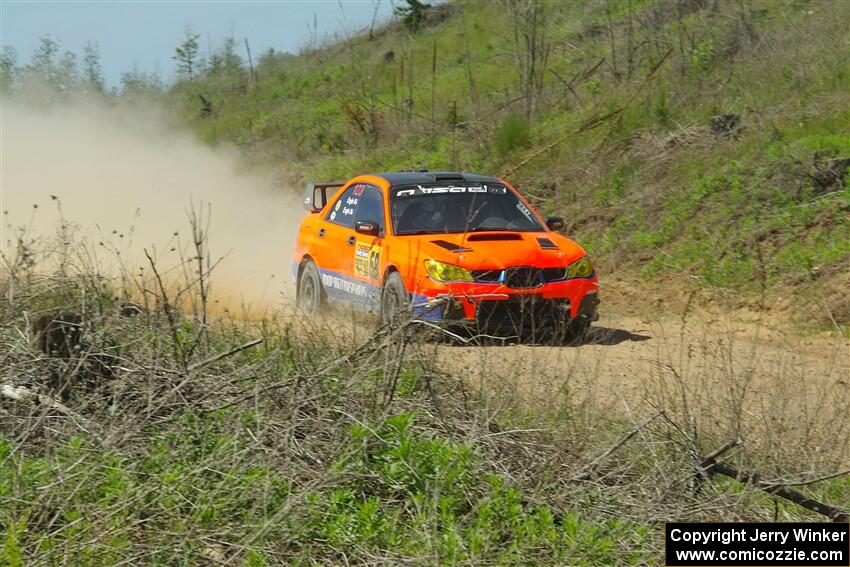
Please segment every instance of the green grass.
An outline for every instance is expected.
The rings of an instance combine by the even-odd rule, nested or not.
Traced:
[[[93,542],[83,548],[74,547],[73,562],[77,565],[115,564],[139,547],[160,548],[148,555],[148,565],[194,564],[211,551],[194,533],[224,533],[232,544],[250,536],[271,521],[276,524],[253,543],[257,546],[282,545],[297,557],[342,558],[355,547],[368,554],[432,558],[442,564],[493,562],[498,564],[563,563],[582,565],[652,563],[651,527],[623,520],[600,521],[574,512],[560,514],[545,505],[527,505],[521,491],[503,477],[486,473],[471,447],[451,441],[416,427],[414,414],[401,414],[385,419],[374,432],[359,425],[351,428],[342,456],[332,464],[335,480],[320,490],[310,491],[295,503],[290,481],[267,466],[210,467],[210,463],[227,460],[227,455],[244,449],[227,424],[234,420],[252,423],[252,415],[233,411],[200,416],[184,413],[176,430],[149,430],[140,460],[97,450],[82,438],[72,438],[45,456],[10,455],[12,444],[0,437],[0,499],[14,502],[0,510],[0,525],[6,526],[0,559],[4,565],[24,565],[26,557],[37,556],[47,562],[57,561],[77,542],[87,537]],[[53,519],[39,504],[46,487],[68,486],[67,496]],[[242,565],[268,565],[264,552],[255,549],[242,558]],[[86,483],[74,483],[72,475],[85,466]]]
[[[62,364],[29,350],[24,332],[26,314],[51,309],[73,309],[84,302],[92,310],[91,329],[132,371],[122,367],[119,380],[99,383],[93,390],[78,381],[66,403],[84,416],[81,430],[73,420],[38,415],[38,408],[2,399],[4,431],[0,434],[0,565],[56,564],[107,565],[129,562],[156,565],[192,565],[214,560],[243,565],[367,562],[373,559],[424,561],[449,565],[554,563],[642,565],[652,563],[657,553],[657,531],[651,523],[629,518],[614,519],[591,509],[563,508],[547,495],[534,495],[526,465],[495,458],[514,443],[509,437],[466,436],[475,429],[453,390],[443,388],[443,377],[417,355],[406,358],[395,381],[394,404],[387,402],[388,372],[384,350],[358,349],[326,332],[308,340],[293,324],[271,319],[250,325],[216,319],[199,341],[200,322],[188,316],[173,331],[156,311],[125,319],[119,316],[111,292],[90,287],[94,280],[61,275],[28,288],[0,310],[0,344],[16,380],[50,393],[45,378]],[[168,397],[182,379],[183,356],[190,365],[245,342],[250,335],[263,337],[264,343],[192,373],[178,396]],[[384,345],[391,357],[399,345]]]
[[[812,283],[812,270],[839,266],[850,258],[847,194],[838,187],[815,192],[807,175],[812,160],[850,154],[850,123],[846,110],[846,50],[828,39],[841,34],[848,13],[842,3],[760,2],[723,6],[719,14],[696,10],[678,22],[674,16],[658,19],[658,2],[632,2],[635,55],[628,77],[627,3],[612,4],[617,66],[615,75],[604,3],[547,3],[547,70],[534,115],[523,117],[512,16],[493,3],[458,2],[444,8],[449,16],[410,35],[398,26],[384,27],[371,42],[361,35],[295,56],[265,58],[259,67],[259,82],[233,89],[234,77],[212,76],[174,86],[169,97],[203,139],[244,145],[254,160],[289,160],[300,178],[343,179],[368,171],[415,168],[454,169],[500,174],[527,160],[509,179],[536,197],[534,204],[546,214],[558,214],[572,220],[573,234],[593,254],[605,273],[622,270],[653,279],[690,275],[709,287],[733,288],[746,294],[792,286],[804,289]],[[741,115],[741,129],[730,137],[715,137],[707,130],[710,116],[729,112]],[[216,111],[212,118],[200,118],[195,110],[198,92],[214,98]],[[693,133],[686,146],[657,147],[655,141],[683,131]],[[569,134],[587,121],[624,107],[623,112],[582,133]],[[607,61],[569,90],[564,84],[594,66],[602,57]],[[651,80],[644,77],[664,54],[663,44],[675,47]],[[680,45],[682,25],[691,40]],[[395,53],[391,63],[382,58],[387,51]],[[538,149],[559,140],[548,152]]]
[[[774,509],[773,499],[752,487],[720,479],[707,482],[698,494],[690,487],[694,459],[683,429],[658,420],[598,464],[596,459],[634,427],[634,423],[602,413],[592,400],[573,395],[567,384],[540,409],[524,399],[521,383],[482,383],[481,390],[447,372],[432,342],[395,330],[355,339],[347,329],[285,316],[250,324],[214,318],[199,336],[200,321],[187,315],[173,330],[159,309],[126,318],[118,314],[115,293],[87,274],[38,275],[11,301],[0,305],[0,348],[4,355],[3,380],[57,396],[49,377],[65,364],[34,350],[26,334],[27,318],[46,309],[87,310],[85,359],[109,351],[113,374],[107,379],[83,363],[66,404],[78,417],[71,419],[53,407],[0,399],[3,427],[0,436],[0,564],[110,565],[114,564],[189,565],[217,561],[240,565],[369,563],[651,565],[660,557],[663,522],[684,516],[693,521],[761,520]],[[734,456],[736,466],[773,478],[805,479],[814,471],[832,472],[835,447],[819,440],[841,438],[846,421],[829,417],[843,412],[840,398],[801,416],[796,405],[765,412],[766,440],[750,439]],[[680,419],[677,403],[695,402],[703,450],[726,439],[736,408],[720,406],[737,378],[717,370],[718,353],[707,343],[707,352],[695,353],[693,383],[708,384],[718,403],[678,390],[674,401],[656,393],[671,419]],[[841,506],[850,490],[846,477],[803,487],[816,498]],[[716,192],[735,191],[729,177],[704,177],[698,199],[685,203],[684,214]],[[189,371],[184,370],[259,335],[263,344]],[[782,507],[783,520],[812,519],[811,514],[789,504]],[[722,366],[747,372],[721,345]],[[774,433],[772,428],[791,419],[799,430]],[[800,457],[798,437],[811,443],[810,454]],[[780,387],[777,396],[805,397]],[[701,404],[710,407],[712,419],[703,419]],[[189,305],[195,289],[179,296]]]
[[[688,487],[693,457],[669,441],[679,434],[670,428],[645,432],[603,464],[622,473],[591,484],[564,481],[634,426],[589,414],[565,391],[554,416],[528,410],[507,399],[483,400],[431,364],[428,345],[400,368],[393,404],[383,402],[392,365],[386,351],[355,351],[351,343],[306,339],[289,322],[265,321],[250,330],[265,342],[194,374],[180,401],[149,414],[151,401],[182,379],[172,350],[194,351],[191,363],[246,342],[249,334],[242,325],[215,322],[206,345],[194,320],[183,320],[172,333],[156,312],[129,322],[112,317],[113,297],[57,277],[42,294],[33,283],[15,305],[0,304],[0,339],[10,371],[39,383],[52,370],[51,362],[28,351],[25,314],[87,305],[105,345],[128,363],[113,398],[71,401],[120,440],[102,444],[66,418],[43,422],[26,407],[4,404],[0,454],[0,564],[105,565],[131,560],[142,564],[187,565],[218,561],[247,565],[367,562],[379,558],[389,563],[642,565],[658,563],[662,521],[677,516],[701,521],[764,519],[774,510],[773,498],[729,480],[715,479],[697,496]],[[635,44],[643,44],[629,78],[625,60],[627,3],[612,2],[618,69],[613,71],[604,2],[549,3],[549,72],[533,115],[523,114],[514,55],[512,19],[499,3],[454,2],[447,17],[411,36],[394,25],[381,29],[373,41],[361,36],[295,56],[274,55],[259,62],[256,84],[243,72],[176,84],[164,97],[205,142],[237,145],[257,163],[284,163],[300,177],[339,180],[361,172],[422,167],[502,173],[528,194],[543,214],[560,214],[606,276],[622,271],[655,282],[691,275],[706,287],[733,288],[745,297],[769,290],[804,292],[850,259],[850,190],[838,186],[818,188],[809,175],[813,160],[850,155],[846,51],[833,40],[846,32],[844,3],[792,2],[721,3],[722,18],[703,11],[661,20],[656,29],[636,22]],[[816,498],[839,504],[849,501],[850,483],[845,476],[805,488]],[[730,136],[714,136],[707,126],[712,114],[740,113],[743,128]],[[504,430],[549,427],[555,433],[496,435],[487,426],[496,418]],[[649,22],[657,1],[632,1],[634,14]],[[601,56],[607,62],[570,90],[563,84],[595,65]],[[792,504],[779,504],[784,519],[813,519]],[[670,44],[676,48],[650,81],[643,80]],[[213,116],[198,115],[198,93],[213,101]],[[658,503],[658,478],[675,479]],[[411,116],[406,113],[410,69],[414,74]],[[578,132],[588,121],[620,110],[597,126]],[[766,464],[742,449],[742,466],[750,458],[764,474]],[[682,24],[694,40],[678,45]],[[433,99],[431,67],[436,47]]]

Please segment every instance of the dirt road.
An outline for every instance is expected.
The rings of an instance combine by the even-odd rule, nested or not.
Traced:
[[[681,423],[697,429],[708,444],[736,437],[778,460],[792,458],[823,470],[833,470],[835,466],[850,466],[850,341],[836,330],[808,334],[790,323],[788,311],[747,308],[730,309],[699,297],[691,301],[687,293],[677,295],[678,301],[634,301],[630,294],[649,295],[646,286],[627,285],[629,293],[610,293],[603,300],[599,321],[594,324],[585,343],[578,346],[538,346],[525,344],[455,345],[425,341],[420,352],[427,364],[464,380],[479,401],[505,407],[505,414],[544,416],[609,415],[612,419],[636,421],[661,409]],[[345,340],[360,344],[374,331],[375,321],[339,326],[343,316],[327,319],[316,332],[326,335],[332,324],[334,336],[354,331],[355,336]]]
[[[850,342],[833,331],[804,337],[789,329],[782,317],[743,310],[724,315],[696,309],[686,317],[661,314],[651,318],[610,308],[603,311],[584,345],[563,347],[518,345],[496,346],[447,346],[437,349],[438,365],[463,377],[483,397],[510,399],[522,408],[550,413],[588,411],[634,420],[660,408],[686,422],[694,421],[705,434],[721,438],[736,437],[764,444],[780,445],[813,459],[835,459],[850,464]]]

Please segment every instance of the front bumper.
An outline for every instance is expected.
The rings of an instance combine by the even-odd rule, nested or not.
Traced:
[[[597,318],[598,290],[596,277],[574,279],[545,285],[534,289],[518,290],[500,286],[484,286],[473,283],[448,284],[445,290],[437,290],[429,295],[418,295],[414,297],[414,315],[424,319],[449,325],[475,326],[481,332],[503,335],[513,335],[567,324],[576,318],[594,322]]]

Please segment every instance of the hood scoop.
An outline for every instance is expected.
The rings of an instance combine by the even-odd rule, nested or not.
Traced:
[[[444,240],[434,240],[430,242],[452,252],[456,253],[469,252],[473,250]]]
[[[542,249],[547,250],[559,250],[560,248],[553,242],[547,238],[537,238],[538,243]]]
[[[523,240],[520,234],[514,233],[506,233],[500,232],[498,233],[480,233],[472,234],[465,239],[469,242],[482,241],[514,241]]]

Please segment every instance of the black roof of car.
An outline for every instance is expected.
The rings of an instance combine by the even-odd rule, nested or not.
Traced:
[[[376,173],[375,175],[388,181],[392,186],[405,185],[430,184],[444,182],[498,183],[501,183],[497,178],[477,174],[457,172],[433,171],[405,171],[399,172]]]

